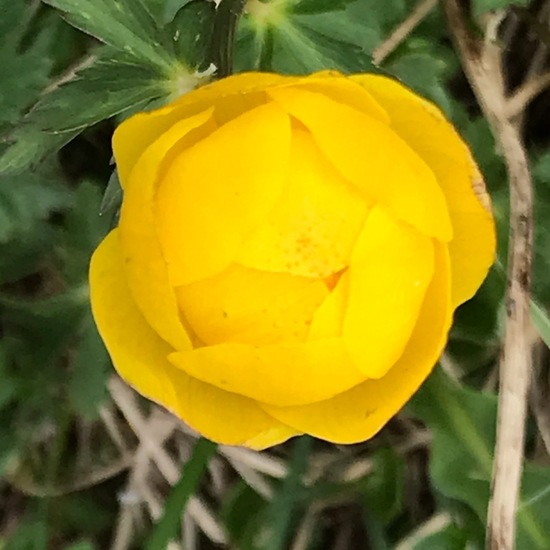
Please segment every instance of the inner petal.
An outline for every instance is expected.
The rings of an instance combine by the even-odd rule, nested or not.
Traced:
[[[367,215],[368,207],[366,201],[355,191],[323,156],[307,130],[301,127],[293,127],[288,176],[283,194],[262,225],[246,239],[237,257],[238,262],[248,267],[275,272],[286,272],[307,277],[327,277],[347,267],[353,246]]]
[[[172,286],[179,286],[209,277],[222,271],[232,262],[246,235],[259,225],[280,197],[287,169],[290,140],[290,121],[285,112],[273,102],[253,109],[226,124],[192,147],[185,150],[174,159],[159,185],[156,200],[156,221],[159,236],[168,266]]]
[[[425,234],[446,242],[452,238],[452,228],[445,198],[433,173],[428,166],[387,124],[348,105],[337,102],[323,95],[296,88],[271,90],[269,94],[284,107],[287,112],[305,125],[310,131],[321,151],[346,179],[356,187],[367,200],[382,204],[400,219],[412,225]]]
[[[176,288],[176,294],[181,311],[186,321],[201,341],[208,345],[231,342],[251,344],[261,346],[272,344],[298,342],[305,340],[315,311],[329,294],[326,284],[322,281],[288,274],[264,272],[233,264],[228,269],[210,278]]]
[[[372,210],[354,250],[349,270],[350,280],[348,303],[343,325],[343,337],[347,348],[357,367],[369,378],[378,378],[385,375],[402,354],[417,322],[425,294],[434,272],[434,250],[432,240],[411,227],[393,219],[383,208],[376,206]]]
[[[346,270],[343,274],[339,275],[336,283],[327,297],[316,311],[313,317],[308,337],[310,341],[341,336],[342,334],[342,328],[348,300],[349,288],[349,270]]]

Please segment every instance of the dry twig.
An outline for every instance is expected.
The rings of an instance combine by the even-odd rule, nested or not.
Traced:
[[[158,441],[149,428],[142,414],[136,401],[135,395],[132,390],[116,377],[112,377],[108,385],[112,397],[140,441],[165,479],[172,485],[178,481],[180,476],[180,469],[173,459]],[[202,500],[193,494],[186,509],[206,535],[214,542],[220,544],[226,543],[226,536],[222,527]],[[172,421],[175,426],[178,421],[173,417]]]
[[[515,519],[522,471],[528,391],[531,368],[531,355],[529,334],[530,314],[531,265],[533,232],[533,207],[532,186],[527,155],[524,149],[519,131],[510,116],[503,75],[501,53],[496,40],[496,32],[502,18],[497,15],[489,18],[485,42],[481,44],[473,37],[468,28],[460,0],[443,0],[443,4],[464,69],[482,109],[503,152],[509,178],[510,192],[510,237],[505,340],[500,369],[500,391],[492,495],[489,507],[487,534],[487,548],[494,550],[513,550],[515,542]]]
[[[507,109],[507,115],[510,119],[520,114],[534,98],[550,86],[550,72],[538,75],[535,75],[517,89],[508,102]]]
[[[437,4],[437,0],[423,0],[418,3],[405,20],[398,25],[390,34],[388,38],[373,51],[372,56],[373,63],[377,65],[381,64],[407,37],[421,22]]]

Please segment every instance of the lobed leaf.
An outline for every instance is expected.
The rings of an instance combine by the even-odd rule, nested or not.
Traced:
[[[102,42],[116,49],[125,53],[142,62],[164,70],[169,74],[172,66],[170,58],[162,42],[162,36],[154,19],[144,6],[141,0],[43,0],[48,4],[62,11],[69,22],[79,29],[93,36]]]

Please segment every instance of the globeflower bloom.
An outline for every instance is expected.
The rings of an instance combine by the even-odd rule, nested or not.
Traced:
[[[368,440],[400,409],[429,374],[445,346],[454,309],[476,292],[494,259],[494,225],[482,178],[465,143],[437,108],[392,79],[375,75],[346,76],[324,71],[304,78],[262,73],[243,73],[206,85],[157,110],[128,118],[115,132],[113,146],[124,196],[119,223],[93,254],[90,271],[92,307],[97,326],[119,374],[139,392],[166,407],[203,435],[217,442],[264,449],[303,432],[338,444]]]

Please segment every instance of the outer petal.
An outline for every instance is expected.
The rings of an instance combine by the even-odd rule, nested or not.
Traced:
[[[133,300],[124,277],[124,264],[119,237],[119,231],[115,229],[105,239],[94,253],[90,268],[91,299],[94,316],[99,330],[119,374],[142,394],[162,404],[206,436],[221,443],[264,447],[278,443],[298,433],[271,418],[249,399],[220,390],[192,378],[182,371],[174,368],[166,359],[171,350],[170,346],[155,334],[143,317]]]
[[[275,407],[263,404],[264,409],[280,420],[306,433],[337,443],[353,443],[363,441],[375,435],[384,425],[406,402],[429,374],[443,349],[451,322],[450,285],[449,258],[445,245],[436,245],[436,270],[425,300],[417,325],[403,355],[386,376],[377,380],[369,380],[352,389],[326,401],[298,407]]]
[[[290,145],[290,122],[286,113],[274,102],[249,111],[210,134],[207,139],[184,151],[171,163],[159,187],[156,210],[158,230],[166,257],[170,259],[170,276],[174,286],[188,284],[211,276],[225,269],[233,260],[246,236],[262,222],[280,197],[286,175]]]
[[[176,292],[181,311],[190,326],[201,341],[208,345],[235,342],[261,346],[283,342],[287,343],[305,341],[314,312],[329,293],[323,281],[281,273],[264,272],[233,264],[228,269],[213,277],[177,288]]]
[[[177,100],[163,107],[149,112],[137,114],[129,118],[118,126],[113,136],[113,148],[121,183],[125,186],[128,176],[139,158],[146,148],[172,126],[182,120],[214,107],[216,103],[224,100],[230,96],[236,96],[236,100],[241,102],[241,112],[251,106],[244,104],[248,95],[263,91],[267,87],[291,84],[298,79],[267,73],[244,73],[213,82],[183,95]]]
[[[365,379],[364,375],[354,367],[340,338],[334,338],[298,344],[283,344],[275,346],[256,347],[239,344],[224,344],[200,348],[192,351],[170,354],[169,359],[172,363],[191,375],[204,381],[229,391],[242,394],[257,400],[282,406],[309,403],[331,397],[356,385]]]
[[[389,116],[376,100],[369,94],[363,86],[346,76],[333,72],[326,72],[328,78],[324,79],[314,78],[325,73],[316,73],[311,81],[296,84],[299,89],[321,94],[339,103],[344,104],[373,118],[385,124],[389,124],[390,120]]]
[[[125,193],[119,225],[124,259],[124,267],[131,292],[147,321],[159,335],[177,349],[189,349],[191,345],[189,338],[181,323],[174,293],[169,280],[167,265],[163,255],[158,237],[154,215],[154,198],[157,182],[162,166],[172,149],[186,139],[190,139],[190,132],[207,123],[212,111],[207,111],[180,122],[165,133],[145,151],[132,171]]]
[[[436,176],[446,198],[455,235],[449,245],[449,250],[453,275],[452,298],[455,307],[472,297],[480,285],[495,257],[495,234],[494,223],[490,210],[490,201],[485,191],[483,181],[467,147],[456,131],[437,107],[413,93],[396,81],[376,75],[358,75],[351,77],[363,85],[387,110],[391,119],[391,125],[430,167]]]
[[[376,206],[372,210],[354,250],[349,270],[350,282],[348,305],[343,324],[343,337],[347,348],[358,369],[370,378],[379,378],[385,375],[402,354],[416,324],[426,291],[433,275],[434,267],[433,243],[430,238],[421,234],[413,228],[395,220],[381,207]]]
[[[326,277],[344,268],[349,262],[352,249],[369,210],[364,199],[334,168],[323,156],[308,131],[293,129],[288,175],[283,194],[262,225],[246,239],[236,259],[245,266],[268,271],[285,272],[308,277]]]
[[[332,71],[325,71],[304,77],[286,76],[275,74],[255,72],[237,74],[200,87],[183,95],[177,100],[163,107],[150,112],[137,114],[129,118],[117,127],[113,137],[113,147],[121,184],[125,186],[130,173],[138,159],[147,147],[174,124],[209,108],[217,106],[215,119],[219,123],[224,123],[248,110],[265,102],[266,97],[263,92],[268,88],[292,86],[302,83],[314,86],[318,84],[324,87],[323,91],[330,93],[346,94],[346,100],[359,107],[383,113],[383,109],[363,90],[362,96],[353,87],[357,85],[339,73]]]
[[[309,129],[321,150],[340,172],[372,201],[384,205],[400,219],[409,223],[424,233],[444,241],[451,240],[452,229],[444,196],[432,172],[407,144],[385,124],[350,107],[336,102],[320,94],[292,88],[269,90],[269,94]],[[337,139],[342,134],[345,139]]]

